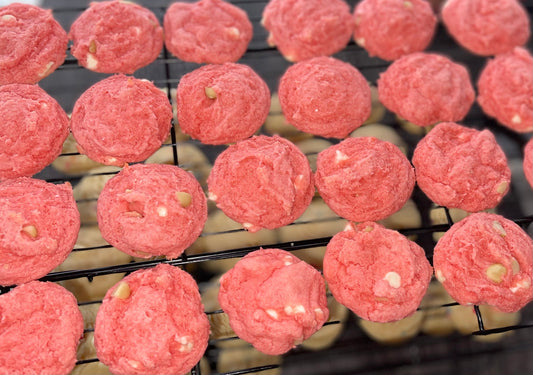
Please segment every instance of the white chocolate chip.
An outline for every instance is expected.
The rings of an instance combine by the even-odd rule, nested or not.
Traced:
[[[268,315],[272,317],[272,318],[277,320],[279,317],[278,313],[275,310],[271,309],[267,309],[266,312]]]
[[[161,207],[157,207],[157,210],[158,216],[162,217],[166,217],[168,215],[168,211],[166,207],[160,206]]]
[[[128,364],[132,367],[136,369],[140,367],[140,362],[133,360],[127,360]]]
[[[492,227],[496,230],[501,237],[505,237],[506,236],[506,232],[500,222],[496,221],[493,221]]]
[[[374,228],[371,226],[366,226],[364,229],[365,232],[369,232],[373,231]]]
[[[392,271],[387,273],[384,278],[389,284],[392,287],[396,289],[400,287],[401,285],[401,278],[399,274],[395,272]]]
[[[218,198],[217,195],[211,192],[208,192],[208,199],[215,202]]]
[[[287,255],[287,256],[284,257],[284,265],[287,266],[292,265],[293,263],[293,259],[292,257]]]
[[[324,316],[324,311],[320,308],[316,308],[314,309],[315,315],[319,318],[320,318]]]
[[[348,156],[339,150],[336,150],[335,156],[335,160],[337,163],[346,160],[350,159],[349,158]]]
[[[245,229],[249,229],[253,227],[254,227],[254,225],[250,223],[242,223],[242,225]]]
[[[33,225],[26,225],[22,227],[22,232],[26,234],[33,239],[37,237],[37,228]]]
[[[507,269],[501,264],[496,263],[489,266],[486,270],[486,275],[488,279],[494,282],[499,283],[502,281],[503,276],[507,273]]]
[[[440,270],[435,270],[435,276],[439,282],[444,283],[446,279],[442,273],[443,272],[439,269]]]
[[[354,39],[356,43],[357,44],[362,47],[366,46],[365,45],[365,39],[363,38],[357,38],[355,39]]]
[[[4,15],[0,18],[0,20],[3,22],[9,22],[16,21],[16,17],[12,15],[8,14]]]
[[[186,208],[190,206],[192,202],[192,197],[189,193],[180,191],[175,193],[175,196],[178,201],[183,208]]]
[[[511,120],[513,124],[521,124],[522,122],[522,120],[520,116],[521,115],[515,114],[512,118]]]
[[[125,282],[120,282],[119,284],[113,293],[112,296],[120,299],[126,299],[130,296],[131,292],[129,285]]]
[[[514,275],[518,274],[520,271],[520,266],[518,262],[515,258],[512,258],[511,261],[511,266],[513,274]]]
[[[51,61],[47,63],[43,71],[42,71],[38,74],[40,77],[44,77],[48,75],[50,71],[50,70],[54,64],[54,63],[55,62]]]
[[[189,352],[191,351],[193,347],[193,343],[190,341],[188,336],[182,336],[184,337],[180,337],[175,340],[181,344],[181,345],[179,349],[179,352]]]
[[[293,309],[292,306],[286,305],[288,306],[285,306],[284,310],[287,315],[291,315],[293,313]]]
[[[238,39],[240,35],[240,32],[238,28],[234,27],[225,28],[228,35],[234,39]]]
[[[306,311],[305,307],[302,305],[296,305],[293,310],[295,314],[298,313],[305,313]]]
[[[205,90],[205,95],[210,99],[215,99],[217,97],[217,93],[215,91],[212,87],[205,87],[204,92]]]
[[[514,286],[510,288],[511,292],[515,293],[517,291],[522,288],[527,289],[530,287],[531,283],[527,280],[524,280],[517,282]]]
[[[96,69],[98,65],[98,61],[91,53],[87,54],[87,58],[86,63],[87,69],[92,70]]]
[[[506,192],[508,187],[508,182],[504,181],[505,182],[501,182],[496,188],[497,193],[502,194]]]

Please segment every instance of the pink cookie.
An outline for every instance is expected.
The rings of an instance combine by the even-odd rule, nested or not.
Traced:
[[[257,350],[270,355],[279,355],[287,352],[304,341],[321,328],[329,316],[324,279],[316,269],[290,253],[279,249],[260,249],[247,255],[237,262],[235,266],[221,277],[218,298],[220,305],[229,318],[230,326],[240,338],[252,344]]]
[[[71,49],[72,55],[78,59],[79,64],[90,70],[103,73],[118,73],[131,74],[137,70],[152,63],[158,56],[163,46],[163,30],[154,14],[150,10],[129,1],[113,0],[109,1],[91,2],[89,7],[74,21],[70,29],[69,36],[73,42]]]
[[[158,374],[185,374],[199,362],[207,347],[209,335],[209,322],[204,310],[196,282],[189,274],[176,267],[166,264],[160,264],[155,267],[134,272],[108,290],[96,317],[94,342],[98,357],[115,374]]]
[[[172,117],[172,108],[166,95],[149,81],[123,75],[114,75],[98,82],[85,91],[75,103],[72,114],[70,127],[80,152],[95,161],[108,165],[122,166],[126,163],[138,162],[146,159],[158,150],[169,134]]]
[[[74,367],[76,362],[76,350],[83,333],[83,318],[74,295],[59,285],[49,282],[33,281],[16,287],[9,292],[0,296],[0,374],[17,374],[22,375],[47,374],[68,375]]]
[[[470,109],[475,99],[475,93],[471,83],[469,73],[465,67],[452,61],[444,56],[433,53],[416,52],[402,57],[392,63],[380,76],[378,83],[378,92],[380,101],[391,111],[418,126],[426,126],[445,121],[458,121],[464,118]]]
[[[267,41],[271,46],[276,46],[280,52],[287,60],[295,62],[319,56],[328,56],[343,50],[350,40],[353,29],[353,22],[349,6],[344,0],[270,0],[264,9],[261,23],[270,34]]]
[[[354,39],[357,44],[366,49],[370,56],[376,56],[385,60],[395,60],[410,53],[424,51],[432,40],[436,30],[437,20],[429,2],[422,0],[363,0],[357,4],[354,10]]]
[[[523,169],[524,174],[527,180],[533,189],[533,138],[529,140],[524,148]]]
[[[154,255],[164,255],[169,259],[176,258],[199,237],[207,218],[207,201],[200,184],[192,174],[174,165],[162,164],[137,164],[126,167],[106,183],[98,199],[97,209],[98,225],[104,239],[119,250],[136,257],[148,258]]]
[[[333,236],[327,247],[323,262],[324,276],[335,299],[363,319],[378,322],[388,322],[400,320],[414,313],[418,307],[428,287],[432,274],[432,267],[426,258],[424,250],[414,242],[409,240],[398,232],[388,229],[374,222],[366,222],[356,225],[349,224],[345,230]]]
[[[268,115],[270,107],[270,92],[267,85],[258,74],[246,65],[233,63],[227,63],[220,65],[206,65],[184,75],[180,80],[177,90],[177,114],[180,127],[183,132],[204,143],[217,145],[231,143],[250,137],[261,127]]]
[[[480,75],[478,82],[478,102],[486,114],[497,119],[503,125],[518,132],[533,132],[533,78],[533,57],[525,48],[517,47],[509,52],[497,56],[486,64]]]
[[[43,277],[64,261],[73,248],[77,238],[80,225],[80,217],[70,184],[57,185],[40,180],[27,177],[22,177],[15,179],[0,182],[0,285],[10,285],[23,283]]]
[[[350,133],[357,128],[369,117],[371,110],[371,93],[369,84],[361,73],[352,65],[330,57],[317,57],[291,65],[283,75],[280,81],[278,92],[281,107],[288,123],[305,132],[325,137],[345,138]]]
[[[499,215],[486,213],[475,213],[456,223],[448,230],[435,246],[433,260],[437,279],[441,282],[452,298],[461,304],[488,304],[504,312],[516,312],[533,300],[532,280],[533,276],[533,241],[523,229],[513,222]]]
[[[0,8],[0,85],[16,83],[34,84],[49,75],[65,61],[68,41],[67,33],[54,18],[50,10],[46,10],[28,4],[13,3]]]
[[[524,45],[530,37],[530,23],[527,12],[519,1],[515,0],[447,0],[443,6],[441,12],[442,21],[450,34],[461,46],[475,54],[486,56],[498,54],[510,51],[515,47]]]
[[[195,3],[176,2],[169,6],[164,16],[165,44],[167,49],[174,55],[185,62],[220,64],[228,62],[235,62],[243,56],[253,35],[253,28],[246,12],[233,4],[220,0],[201,0]]]
[[[455,123],[440,123],[431,130],[418,144],[414,151],[412,162],[415,168],[417,184],[434,203],[450,208],[458,208],[471,213],[496,207],[509,190],[511,175],[506,156],[493,135],[489,130],[478,131]]]
[[[207,181],[210,199],[216,202],[217,206],[230,218],[242,224],[244,228],[251,232],[256,232],[263,228],[274,229],[291,223],[299,217],[309,205],[314,194],[314,185],[312,172],[307,158],[296,146],[289,141],[278,136],[269,137],[262,135],[241,141],[231,146],[218,155],[210,175]]]
[[[2,145],[0,149],[0,181],[2,180],[24,176],[31,176],[39,172],[52,162],[61,153],[63,144],[68,135],[69,118],[57,101],[36,85],[20,84],[9,84],[0,87],[0,138]]]
[[[360,137],[358,138],[349,138],[320,152],[317,158],[317,169],[315,175],[315,183],[319,193],[329,207],[340,216],[346,219],[358,222],[363,221],[377,221],[387,217],[400,209],[410,197],[415,185],[415,173],[409,161],[397,146],[391,143],[371,137]]]

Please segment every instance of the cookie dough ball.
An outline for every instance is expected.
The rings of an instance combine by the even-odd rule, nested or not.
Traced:
[[[475,99],[475,93],[471,83],[469,73],[465,67],[440,54],[432,53],[417,52],[402,57],[394,61],[380,76],[378,83],[379,98],[386,108],[407,120],[419,126],[427,126],[444,121],[458,121],[464,118],[470,109]]]
[[[525,176],[527,181],[528,181],[532,188],[533,188],[533,138],[527,142],[525,147],[524,147],[523,170]]]
[[[109,247],[107,242],[103,239],[97,225],[91,226],[81,226],[77,241],[74,248],[65,261],[56,267],[55,271],[79,270],[89,270],[97,268],[113,266],[130,263],[133,259],[131,256],[120,251],[114,248]],[[86,277],[76,278],[60,281],[59,283],[74,294],[79,302],[88,302],[103,299],[108,289],[124,277],[125,273],[109,273],[111,274],[95,276],[90,278]]]
[[[307,158],[309,162],[311,168],[314,173],[316,170],[316,164],[318,153],[330,147],[333,143],[326,139],[318,138],[312,137],[314,138],[307,138],[294,143]]]
[[[351,133],[349,137],[374,137],[383,141],[389,142],[397,146],[401,150],[403,154],[407,155],[408,151],[408,146],[406,142],[394,128],[389,125],[382,124],[378,123],[371,123],[360,127]]]
[[[75,298],[72,294],[59,285],[49,282],[32,281],[16,287],[6,294],[0,295],[0,309],[2,316],[0,335],[0,372],[6,374],[69,374],[76,362],[76,349],[79,341],[83,334],[83,320]]]
[[[507,313],[499,311],[495,308],[487,305],[480,305],[479,310],[482,318],[484,329],[494,329],[517,325],[521,319],[521,313],[517,312]],[[473,306],[465,306],[459,305],[450,308],[450,318],[458,332],[464,335],[470,335],[474,332],[478,331],[479,327],[477,315]],[[476,341],[493,342],[497,342],[505,337],[511,335],[513,330],[505,332],[497,333],[493,333],[485,335],[474,335],[472,336]]]
[[[389,345],[405,343],[415,337],[420,333],[422,324],[424,317],[424,312],[418,311],[412,315],[397,321],[384,323],[378,322],[374,322],[362,319],[358,321],[359,326],[371,339],[380,343]]]
[[[381,323],[396,321],[412,315],[419,306],[431,280],[432,268],[428,261],[422,248],[399,233],[371,221],[355,225],[350,225],[343,231],[335,235],[328,244],[324,260],[324,276],[335,299],[347,307],[363,319]]]
[[[484,112],[495,119],[500,123],[512,130],[523,133],[533,131],[533,90],[533,56],[524,48],[517,47],[510,51],[496,56],[487,63],[480,74],[477,85],[479,93],[477,100]]]
[[[24,84],[7,84],[0,87],[0,137],[2,144],[0,151],[0,181],[24,176],[29,177],[39,172],[51,163],[61,152],[63,143],[67,137],[68,133],[69,120],[67,115],[56,100],[50,96],[42,89],[36,85]]]
[[[300,344],[321,328],[328,318],[325,282],[319,272],[309,265],[288,252],[280,249],[260,249],[245,256],[229,271],[223,275],[220,281],[219,302],[222,308],[228,315],[231,327],[240,338],[252,344],[257,350],[270,355],[280,355]]]
[[[80,153],[85,154],[93,160],[106,165],[122,166],[126,163],[138,162],[146,159],[158,149],[169,135],[172,117],[172,108],[165,94],[155,86],[152,82],[122,75],[113,75],[94,84],[79,97],[74,105],[70,126],[73,135],[78,145]]]
[[[533,299],[532,277],[533,273],[533,241],[523,229],[513,222],[499,215],[486,213],[475,213],[453,225],[438,242],[434,249],[434,264],[436,277],[443,285],[450,295],[460,304],[490,305],[497,308],[503,312],[514,312],[519,310]]]
[[[354,19],[355,27],[353,36],[356,43],[367,51],[370,56],[376,56],[385,60],[395,60],[410,53],[424,51],[432,40],[436,30],[437,20],[429,2],[421,0],[363,0],[357,4],[354,10]]]
[[[132,74],[137,70],[150,64],[157,58],[163,47],[163,29],[155,15],[148,9],[129,1],[101,1],[92,3],[72,24],[68,35],[73,42],[71,49],[72,55],[77,59],[79,64],[92,71],[104,73],[115,73]]]
[[[371,95],[370,88],[365,78],[355,67],[350,64],[334,58],[322,56],[299,62],[289,67],[281,78],[278,91],[281,107],[287,121],[300,130],[315,135],[325,137],[344,138],[363,123],[369,116],[371,112]]]
[[[238,7],[228,2],[220,0],[201,0],[194,3],[178,2],[173,3],[167,8],[164,18],[165,44],[168,50],[174,55],[183,61],[199,63],[218,64],[229,62],[235,62],[243,56],[252,38],[253,28],[246,12]]]
[[[207,218],[207,205],[206,198],[198,182],[192,174],[176,166],[152,164],[137,164],[128,166],[107,182],[98,199],[97,207],[98,225],[105,240],[118,249],[133,256],[144,258],[162,255],[169,259],[176,258],[199,237]]]
[[[319,153],[317,161],[317,170],[315,174],[315,183],[320,195],[332,210],[345,219],[356,221],[374,221],[384,219],[400,209],[411,196],[415,183],[415,176],[413,168],[404,154],[394,144],[372,137],[362,137],[358,138],[348,138],[339,143]]]
[[[13,3],[0,8],[0,43],[2,47],[0,54],[0,85],[14,83],[35,84],[56,70],[65,61],[68,40],[67,33],[54,18],[51,10],[45,10],[29,4]]]
[[[199,362],[207,347],[209,334],[209,323],[203,307],[196,282],[189,274],[176,267],[166,264],[159,264],[153,268],[145,269],[133,272],[109,290],[98,312],[95,329],[95,345],[98,357],[115,374],[159,374],[172,373],[181,374],[188,371]]]
[[[513,47],[525,45],[530,35],[530,22],[527,12],[519,0],[447,0],[441,10],[442,21],[450,35],[464,48],[475,54],[485,56],[494,55],[510,51]]]
[[[242,345],[241,341],[241,345],[237,347],[226,348],[220,351],[216,363],[216,368],[219,373],[227,373],[240,370],[266,366],[277,366],[270,369],[260,370],[260,375],[281,375],[281,366],[283,362],[283,356],[274,356],[265,354],[248,345]]]
[[[251,68],[242,64],[227,63],[220,65],[206,65],[186,74],[181,78],[177,89],[178,121],[182,131],[203,143],[217,145],[231,143],[248,138],[258,131],[268,115],[270,104],[270,91],[264,80]]]
[[[511,175],[506,156],[491,132],[485,129],[481,131],[453,123],[445,122],[437,125],[418,143],[414,151],[412,162],[415,168],[417,183],[423,192],[436,204],[450,208],[457,208],[470,212],[476,212],[496,207],[509,190]]]
[[[353,29],[353,21],[348,4],[341,0],[270,0],[264,9],[261,23],[269,33],[267,41],[271,46],[276,46],[280,53],[289,61],[293,62],[302,61],[314,57],[332,55],[344,49],[350,40]]]
[[[422,300],[420,307],[424,314],[424,318],[422,323],[421,332],[430,335],[440,337],[450,335],[456,330],[451,318],[451,313],[452,309],[455,309],[455,306],[446,306],[449,304],[455,304],[455,302],[449,295],[440,283],[434,280],[430,284],[427,291]]]
[[[27,177],[21,177],[0,183],[0,270],[0,285],[6,286],[23,283],[43,277],[64,261],[71,251],[76,241],[80,226],[80,217],[73,196],[72,189],[69,183],[58,185]]]
[[[314,194],[314,180],[307,158],[296,146],[289,141],[277,136],[270,137],[261,135],[242,141],[230,146],[218,155],[208,180],[209,196],[228,217],[242,224],[244,228],[251,232],[256,232],[262,228],[273,229],[278,228],[293,222],[303,213],[308,206]]]
[[[294,142],[311,138],[313,136],[308,133],[304,133],[294,126],[288,123],[282,112],[280,103],[278,93],[274,92],[271,97],[271,104],[269,113],[263,125],[262,130],[267,134],[274,135],[278,135]]]
[[[370,83],[371,97],[371,105],[372,107],[370,115],[364,123],[365,124],[372,124],[381,122],[385,116],[386,110],[382,103],[380,102],[379,97],[378,90],[376,86]]]
[[[52,167],[58,171],[68,175],[77,176],[82,175],[89,172],[90,170],[101,166],[101,164],[94,161],[85,155],[79,154],[78,147],[76,142],[72,134],[69,134],[63,144],[61,154],[52,163]]]

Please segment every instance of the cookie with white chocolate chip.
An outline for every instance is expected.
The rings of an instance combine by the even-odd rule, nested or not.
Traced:
[[[246,12],[237,6],[222,0],[201,0],[195,3],[175,2],[167,8],[164,19],[165,45],[170,52],[181,60],[189,62],[216,64],[222,64],[228,62],[235,62],[243,56],[253,35],[253,28]]]
[[[163,44],[163,30],[156,16],[148,9],[129,1],[103,1],[91,3],[89,8],[84,11],[73,23],[69,32],[69,36],[73,43],[71,50],[72,55],[78,59],[79,64],[90,70],[103,73],[117,73],[130,74],[154,61],[162,50]]]
[[[69,183],[57,185],[40,180],[27,177],[22,177],[15,179],[0,182],[0,284],[5,286],[24,283],[41,278],[51,271],[65,260],[73,248],[77,238],[80,226],[80,216],[75,203],[71,187]]]
[[[305,340],[322,327],[328,318],[329,312],[327,307],[326,290],[324,279],[316,269],[286,251],[278,249],[260,249],[245,256],[229,271],[220,278],[220,289],[218,297],[221,307],[228,316],[231,327],[240,338],[250,343],[258,350],[266,354],[277,355],[285,353]]]
[[[146,258],[163,255],[170,259],[177,257],[199,237],[207,218],[207,200],[199,183],[192,174],[176,166],[153,164],[137,164],[126,167],[106,183],[98,199],[97,206],[98,225],[105,240],[119,250],[136,257]]]
[[[504,312],[512,312],[517,311],[533,300],[533,288],[532,284],[533,270],[533,241],[523,229],[512,221],[496,214],[482,213],[475,213],[453,225],[438,242],[435,247],[433,260],[437,279],[441,282],[450,295],[460,304],[485,304],[493,306]]]
[[[432,268],[428,261],[422,248],[396,231],[388,229],[374,222],[365,222],[357,225],[349,224],[345,230],[335,235],[328,244],[323,263],[324,276],[334,297],[361,318],[376,322],[390,322],[400,320],[414,313],[418,307],[428,287],[432,274]]]
[[[98,357],[102,362],[108,366],[113,374],[183,374],[190,370],[202,357],[207,347],[209,335],[209,323],[203,307],[196,282],[189,274],[176,267],[166,264],[160,264],[155,267],[136,271],[126,277],[108,291],[97,314],[94,341]]]

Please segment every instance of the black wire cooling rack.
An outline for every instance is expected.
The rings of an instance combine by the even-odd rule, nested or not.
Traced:
[[[475,336],[487,336],[513,330],[512,338],[493,344],[480,343],[460,335],[435,338],[422,334],[403,344],[392,346],[383,345],[368,339],[357,327],[354,316],[350,315],[339,338],[329,347],[316,352],[298,348],[285,355],[281,367],[278,361],[266,362],[258,366],[246,366],[223,374],[230,375],[254,373],[313,374],[427,374],[470,373],[472,369],[487,374],[495,373],[520,374],[533,371],[533,308],[527,305],[520,324],[491,329],[486,328],[482,311],[474,306],[478,328],[471,333]],[[201,270],[200,266],[210,262],[237,259],[261,247],[274,247],[290,251],[307,250],[326,246],[331,237],[296,239],[285,242],[269,242],[208,253],[186,252],[176,260],[152,259],[102,267],[53,272],[41,280],[57,282],[85,278],[91,281],[98,276],[128,273],[164,262],[187,269],[199,281],[200,289],[214,274]],[[276,92],[279,78],[290,64],[284,60],[276,49],[268,46],[266,42],[267,33],[260,24],[261,12],[268,1],[236,0],[231,2],[247,11],[254,28],[254,37],[240,63],[250,65],[269,85],[271,92]],[[107,76],[84,70],[69,53],[66,60],[59,69],[39,83],[49,94],[56,98],[67,112],[71,111],[75,101],[86,89]],[[149,79],[167,92],[170,101],[181,76],[200,65],[179,61],[164,49],[156,61],[134,73],[136,77]],[[421,191],[416,188],[412,198],[421,214],[421,225],[399,229],[405,236],[414,236],[431,261],[436,232],[445,232],[454,222],[450,211],[444,208],[446,220],[441,224],[433,224],[428,213],[433,207]],[[491,128],[510,160],[521,160],[523,147],[530,137],[507,130],[486,117],[475,104],[462,123],[477,128]],[[497,209],[498,213],[514,221],[527,231],[533,233],[533,192],[517,189],[513,181],[510,192]],[[455,44],[440,24],[436,36],[429,50],[444,53],[453,59],[468,66],[474,83],[486,60],[467,53]],[[352,42],[335,57],[355,65],[369,81],[374,83],[388,64],[380,59],[368,57],[366,52]],[[88,1],[51,0],[43,2],[42,7],[53,9],[55,17],[67,31],[72,22],[88,5]],[[192,140],[181,140],[175,123],[171,130],[170,143],[164,145],[172,150],[173,164],[184,166],[178,158],[178,148],[187,142],[198,146],[212,162],[223,147],[207,146]],[[234,336],[211,339],[206,355],[208,367],[195,366],[190,372],[194,375],[215,373],[219,342],[237,340]],[[386,113],[382,121],[397,131],[408,145],[408,157],[423,134],[410,132],[401,126],[392,114]],[[56,183],[69,182],[75,187],[84,175],[66,175],[49,166],[35,177]],[[170,0],[146,0],[137,2],[153,11],[162,24],[163,16]],[[75,248],[72,252],[91,251],[104,251],[112,246],[110,245]],[[453,308],[457,303],[449,303],[420,309],[440,309]],[[77,361],[77,365],[98,362],[97,357]],[[523,1],[531,17],[533,13],[533,1]],[[209,316],[224,314],[220,309],[206,311]],[[101,300],[81,301],[80,306],[96,304]],[[95,201],[97,197],[79,200],[78,204]],[[78,153],[62,153],[59,158],[73,156]],[[326,325],[341,324],[336,320],[331,320]],[[204,232],[202,237],[220,234]],[[100,172],[95,175],[113,174],[117,172]],[[243,230],[235,229],[221,233],[239,232]],[[9,288],[0,288],[0,293],[8,292]],[[356,1],[347,1],[352,9]],[[291,225],[305,225],[309,222],[300,222]],[[90,328],[85,330],[86,334],[92,332]],[[489,363],[485,368],[480,363]]]

